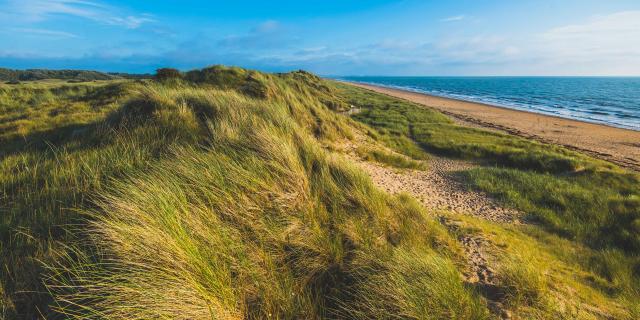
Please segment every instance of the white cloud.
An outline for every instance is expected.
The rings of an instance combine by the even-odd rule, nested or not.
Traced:
[[[214,62],[264,68],[271,70],[303,68],[334,74],[359,73],[382,74],[399,74],[532,75],[640,75],[640,11],[627,11],[589,18],[581,22],[528,33],[517,33],[507,29],[502,33],[485,33],[480,29],[465,29],[463,33],[452,30],[436,35],[426,34],[421,40],[407,38],[400,34],[395,38],[383,38],[373,42],[357,39],[345,43],[316,41],[311,37],[298,36],[290,24],[269,20],[248,28],[243,32],[220,38],[206,33],[193,35],[193,41],[176,43],[172,41],[161,49],[154,45],[129,44],[111,48],[94,48],[100,55],[89,56],[99,61],[118,60],[121,64],[143,65],[155,62],[170,65],[194,67]],[[56,30],[35,29],[33,24],[23,23],[29,19],[33,21],[46,20],[61,15],[80,17],[101,23],[133,29],[138,28],[149,29],[158,25],[144,25],[154,20],[153,16],[132,13],[103,4],[102,0],[0,0],[0,22],[4,14],[22,18],[22,23],[8,25],[4,32],[11,31],[11,27],[24,27],[13,31],[34,35],[73,38],[74,34]],[[473,22],[476,16],[459,15],[440,20],[446,22],[460,21]],[[12,6],[4,7],[5,1],[11,1]]]
[[[325,46],[319,46],[315,47],[310,47],[301,49],[300,52],[305,52],[309,53],[320,52],[325,50],[328,48]]]
[[[441,19],[440,21],[443,22],[451,22],[464,20],[467,17],[464,15],[456,15],[458,16],[453,16]]]
[[[555,28],[544,33],[540,37],[544,49],[560,57],[584,60],[605,60],[636,57],[640,55],[640,11],[627,11],[604,16],[595,17],[586,23],[566,26]]]
[[[76,0],[6,0],[6,11],[10,13],[15,19],[21,19],[27,22],[33,22],[44,21],[56,16],[62,15],[78,17],[110,25],[119,26],[130,29],[134,29],[139,28],[142,24],[155,21],[152,16],[147,14],[137,15],[131,15],[125,14],[119,9],[96,1]]]
[[[242,34],[236,34],[227,36],[217,41],[217,45],[224,50],[230,51],[245,50],[260,50],[290,47],[290,45],[294,43],[296,39],[290,37],[286,31],[278,21],[268,20],[250,29],[248,33]]]
[[[139,28],[142,24],[156,21],[149,15],[144,15],[140,16],[135,16],[117,17],[115,16],[106,18],[102,21],[109,24],[123,26],[129,29],[135,29]]]
[[[640,75],[640,11],[625,11],[606,15],[594,17],[584,23],[557,27],[536,36],[532,39],[529,50],[529,56],[538,60],[540,70],[559,70],[560,72],[580,75],[584,74],[607,75]]]
[[[253,33],[271,33],[277,31],[281,27],[279,22],[274,20],[269,20],[262,23],[253,29],[252,30]]]
[[[359,72],[399,74],[436,74],[555,75],[640,75],[640,11],[626,11],[606,15],[596,16],[579,23],[556,27],[543,32],[506,36],[499,34],[484,34],[465,36],[445,35],[439,38],[424,42],[408,41],[401,39],[387,39],[373,44],[343,48],[330,48],[317,55],[302,56],[310,61],[301,61],[321,67],[321,62],[332,63],[346,70],[355,70]],[[463,16],[445,18],[441,21],[459,21],[467,18]],[[338,74],[342,69],[336,68]],[[352,52],[348,56],[345,52]]]
[[[45,36],[49,38],[53,37],[54,38],[77,38],[79,37],[75,34],[63,31],[45,29],[29,28],[11,28],[10,30],[13,32],[39,36]]]

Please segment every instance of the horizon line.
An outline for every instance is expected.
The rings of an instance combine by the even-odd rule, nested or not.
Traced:
[[[640,75],[555,75],[551,74],[547,75],[531,75],[525,74],[503,75],[490,74],[476,75],[463,74],[465,75],[443,74],[403,75],[375,74],[347,74],[343,75],[327,74],[318,73],[301,68],[292,68],[287,71],[266,71],[256,68],[254,69],[236,65],[224,65],[229,66],[239,67],[250,70],[256,70],[268,73],[275,73],[290,72],[302,70],[314,73],[319,76],[325,78],[332,78],[332,79],[348,77],[430,77],[465,77],[469,78],[476,77],[491,77],[498,78],[519,77],[540,78],[544,77],[565,78],[640,78]],[[109,74],[149,75],[153,75],[157,69],[166,68],[173,68],[169,66],[165,66],[157,68],[153,71],[149,72],[108,71],[98,69],[76,68],[41,68],[37,67],[29,68],[13,68],[0,66],[1,69],[20,71],[39,70],[46,70],[57,71],[66,70],[99,72]],[[201,69],[216,65],[223,65],[225,64],[210,64],[203,67],[180,69],[182,68],[174,68],[182,72]]]

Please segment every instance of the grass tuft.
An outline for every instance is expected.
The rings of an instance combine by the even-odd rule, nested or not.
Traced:
[[[359,156],[366,160],[370,161],[374,161],[392,166],[397,168],[406,169],[410,169],[425,170],[427,165],[423,162],[414,160],[406,156],[385,151],[378,148],[358,147],[356,150]]]

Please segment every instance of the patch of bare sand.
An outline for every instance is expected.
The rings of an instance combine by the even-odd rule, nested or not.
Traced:
[[[419,200],[425,207],[435,212],[445,210],[456,213],[472,215],[479,218],[501,223],[521,223],[522,212],[500,206],[494,199],[483,193],[471,190],[465,187],[462,182],[455,178],[455,173],[472,168],[477,165],[470,162],[439,157],[432,155],[428,161],[428,170],[421,170],[397,169],[360,159],[355,151],[357,145],[349,141],[342,147],[346,155],[368,173],[378,187],[392,194],[407,193]],[[492,266],[494,258],[492,254],[493,245],[481,235],[456,232],[461,228],[457,222],[442,216],[440,222],[458,235],[467,259],[466,271],[462,274],[466,282],[477,287],[486,299],[490,310],[498,317],[502,319],[511,319],[511,312],[500,302],[504,297],[498,285],[494,270]],[[358,137],[356,144],[362,144],[366,144],[365,139]]]
[[[471,190],[465,187],[462,182],[455,178],[455,173],[461,171],[473,168],[474,164],[466,161],[456,160],[434,156],[430,157],[427,170],[400,170],[384,166],[376,163],[355,159],[358,164],[369,174],[376,185],[389,193],[394,194],[404,192],[410,194],[420,201],[427,208],[433,210],[447,210],[462,214],[468,214],[491,221],[505,223],[520,223],[522,215],[519,211],[503,207],[487,195],[483,193]]]

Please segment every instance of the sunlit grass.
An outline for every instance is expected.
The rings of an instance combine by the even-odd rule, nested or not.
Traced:
[[[571,258],[575,274],[589,274],[589,281],[582,281],[583,292],[599,292],[627,306],[631,319],[638,311],[640,277],[636,271],[640,266],[638,255],[640,248],[640,177],[635,173],[627,172],[611,164],[555,146],[542,144],[517,137],[456,125],[435,110],[344,84],[337,84],[345,100],[362,109],[352,118],[372,127],[375,131],[371,136],[400,152],[410,155],[416,154],[412,144],[398,141],[410,140],[425,150],[447,156],[469,159],[484,165],[458,175],[471,187],[486,192],[508,206],[516,208],[527,214],[527,219],[538,225],[527,230],[546,240],[545,244],[535,244],[518,251],[509,252],[509,257],[503,264],[502,274],[505,288],[510,288],[510,301],[515,305],[531,305],[538,309],[556,299],[548,299],[553,295],[545,290],[547,279],[542,275],[542,269],[529,254],[522,257],[522,252],[539,250],[546,247],[555,252],[555,258],[548,261],[547,267],[557,263],[554,259],[566,261]],[[590,293],[584,300],[594,299],[596,306],[603,301]],[[582,255],[575,255],[575,248],[581,248]]]
[[[487,315],[483,301],[472,289],[465,287],[452,261],[460,261],[459,251],[448,249],[455,241],[411,198],[392,197],[377,190],[363,172],[322,148],[319,142],[350,138],[354,122],[332,110],[342,105],[320,78],[304,73],[278,75],[255,74],[263,88],[250,89],[274,93],[266,98],[246,93],[243,85],[219,90],[214,83],[137,84],[123,89],[123,98],[108,112],[95,114],[94,121],[76,120],[82,134],[53,123],[51,118],[39,119],[57,133],[43,136],[37,126],[27,127],[24,137],[51,137],[51,141],[6,147],[0,166],[3,201],[9,205],[2,214],[2,298],[4,318],[30,318],[42,314],[49,317],[132,319],[137,318],[315,318],[372,314],[366,301],[380,301],[394,291],[406,296],[376,308],[382,314],[420,315],[427,306],[443,314],[471,317]],[[397,278],[420,262],[416,275],[432,275],[417,282]],[[413,295],[433,297],[428,304],[419,303]],[[366,270],[377,270],[375,280]],[[33,104],[28,113],[40,108]],[[450,297],[442,288],[456,294]]]
[[[271,74],[218,66],[191,72],[170,81],[83,83],[44,82],[0,86],[0,225],[2,265],[0,288],[3,318],[58,317],[128,319],[167,318],[344,318],[483,319],[491,316],[480,290],[462,280],[466,260],[456,236],[468,231],[481,234],[492,242],[498,285],[505,294],[502,302],[522,318],[627,317],[637,316],[637,176],[576,153],[514,137],[457,126],[441,113],[399,100],[326,81],[305,72]],[[375,188],[365,172],[324,147],[353,137],[355,129],[384,145],[357,149],[363,157],[394,167],[429,170],[423,166],[429,152],[472,160],[488,165],[460,175],[466,182],[537,219],[537,225],[505,226],[457,216],[466,226],[452,233],[408,195],[391,196]],[[352,104],[361,109],[350,118],[343,114]]]
[[[361,146],[356,149],[357,154],[362,158],[369,161],[373,161],[388,165],[396,168],[407,169],[416,169],[423,170],[427,168],[425,162],[415,160],[411,158],[404,155],[390,152],[379,148],[365,147]]]

